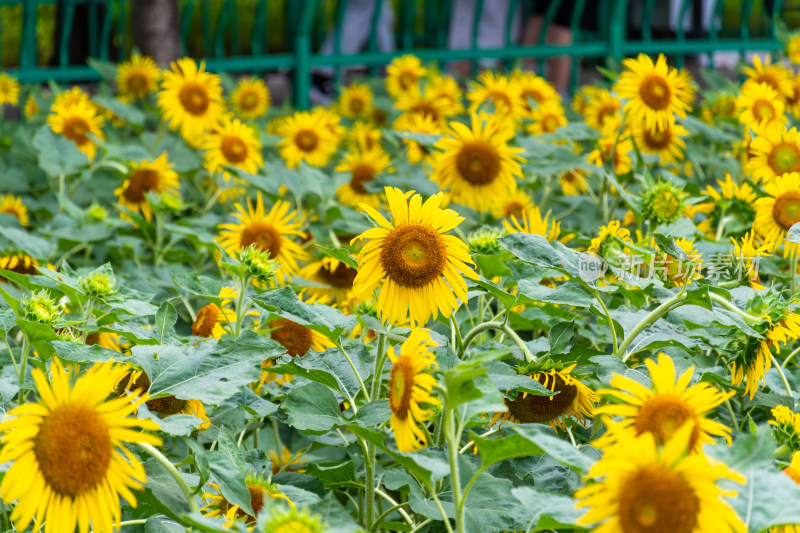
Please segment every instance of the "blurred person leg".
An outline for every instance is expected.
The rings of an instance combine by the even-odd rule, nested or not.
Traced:
[[[477,43],[479,49],[501,48],[505,45],[506,23],[509,6],[509,0],[485,0],[479,21]],[[472,47],[472,30],[477,4],[476,0],[453,0],[448,36],[448,47],[453,50],[468,49]],[[449,62],[448,69],[458,76],[466,77],[472,75],[472,63],[468,60]],[[490,67],[498,65],[498,59],[487,58],[480,61],[480,65],[484,67]],[[516,26],[512,21],[512,26],[509,31],[514,31]]]

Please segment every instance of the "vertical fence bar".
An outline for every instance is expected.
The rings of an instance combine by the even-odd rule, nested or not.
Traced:
[[[180,35],[181,53],[184,57],[188,55],[188,36],[190,31],[195,8],[195,0],[188,0],[185,4],[181,13],[180,30]]]
[[[547,36],[550,25],[555,17],[556,14],[561,5],[562,0],[554,0],[548,7],[543,16],[538,45],[541,46],[545,46],[547,42]],[[544,76],[545,74],[545,65],[546,61],[542,58],[537,61],[537,68],[539,75]]]
[[[99,34],[98,30],[99,26],[99,14],[98,12],[99,8],[97,0],[88,0],[87,11],[88,22],[89,52],[89,57],[97,57],[99,49]]]
[[[119,44],[121,52],[121,56],[126,58],[130,56],[131,50],[127,37],[127,8],[128,4],[127,0],[121,0],[117,3],[118,9],[117,13],[116,32],[116,40]]]
[[[301,0],[299,17],[294,40],[295,44],[294,87],[294,104],[299,109],[307,109],[309,105],[310,78],[311,72],[311,56],[310,52],[311,44],[310,34],[313,19],[317,4],[317,0]]]
[[[688,10],[692,3],[692,0],[683,0],[679,13],[676,31],[676,38],[679,43],[686,44],[686,38],[685,21]],[[682,68],[684,65],[686,54],[682,52],[676,56],[676,67]]]
[[[30,69],[35,67],[37,60],[37,52],[36,26],[38,7],[38,0],[31,0],[23,4],[22,17],[22,35],[20,49],[20,70]]]
[[[519,8],[520,0],[510,0],[505,23],[505,30],[506,28],[504,46],[507,48],[517,43],[512,43],[514,17],[517,11],[523,11]],[[512,59],[508,59],[504,62],[507,70],[512,68],[514,60]],[[520,12],[521,24],[524,27],[525,20],[523,14]]]
[[[652,41],[652,21],[655,5],[655,0],[646,0],[642,8],[642,17],[641,21],[642,31],[642,37],[643,41],[648,42]]]
[[[716,0],[713,10],[713,14],[709,28],[709,40],[712,42],[718,42],[718,25],[722,26],[722,15],[724,4],[724,0]],[[709,61],[709,65],[712,69],[714,66],[714,52],[712,51],[708,53]]]
[[[370,32],[368,42],[368,49],[372,52],[378,51],[378,26],[382,12],[384,1],[382,0],[375,0],[373,12],[371,20]],[[370,72],[372,76],[378,76],[378,65],[375,64],[370,67]]]
[[[400,32],[398,41],[401,49],[404,50],[410,50],[414,44],[414,30],[416,18],[417,4],[417,0],[413,0],[407,4],[403,6],[399,13],[400,17]]]
[[[586,0],[576,0],[570,23],[573,38],[571,42],[575,43],[580,41],[581,33],[581,29],[580,25],[583,14],[585,10],[585,6]],[[577,55],[572,55],[571,60],[570,91],[574,92],[577,88],[579,82],[580,64],[581,59]]]
[[[341,47],[342,29],[346,12],[349,4],[349,0],[338,0],[335,5],[333,35],[333,56],[337,58],[342,56]],[[342,84],[343,70],[341,67],[337,66],[335,70],[335,84],[338,88]]]
[[[105,4],[106,6],[100,36],[100,45],[99,56],[101,60],[108,61],[110,57],[111,51],[113,44],[111,40],[111,32],[115,7],[115,2],[110,1]]]
[[[266,21],[268,10],[267,0],[259,0],[255,12],[254,17],[255,17],[252,29],[250,50],[251,48],[251,55],[261,55],[264,49],[268,49],[268,45],[264,47],[265,39],[264,33],[266,26]]]
[[[69,63],[69,40],[73,25],[75,8],[74,4],[67,3],[63,5],[63,11],[61,23],[61,30],[59,46],[59,67],[67,67]]]
[[[480,47],[479,38],[480,22],[482,18],[484,8],[485,0],[475,0],[471,31],[471,48],[472,52],[471,57],[471,72],[474,76],[478,70],[478,63],[477,58],[479,54],[478,51]]]
[[[231,50],[232,54],[237,56],[241,55],[241,49],[240,29],[238,12],[239,14],[239,4],[240,0],[232,0],[233,5],[233,9],[230,14],[230,22]]]
[[[747,49],[747,44],[750,38],[749,23],[753,5],[753,0],[744,0],[742,7],[742,11],[740,25],[740,37],[742,42],[742,46],[740,50],[740,57],[744,62]]]
[[[223,57],[225,54],[225,38],[228,26],[229,16],[229,11],[228,6],[231,0],[224,0],[220,7],[220,11],[217,18],[217,25],[214,37],[214,53],[216,57]]]
[[[628,0],[611,0],[611,5],[608,23],[608,32],[607,45],[608,47],[607,58],[617,62],[621,61],[623,57],[623,49],[627,26],[627,14]]]
[[[211,38],[210,19],[210,8],[208,0],[200,0],[202,4],[202,21],[203,43],[204,57],[212,57],[213,49],[213,39]]]

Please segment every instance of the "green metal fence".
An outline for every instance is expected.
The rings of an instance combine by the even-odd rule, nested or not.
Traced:
[[[686,56],[720,51],[775,50],[782,46],[776,35],[777,22],[782,16],[782,1],[773,0],[771,12],[764,0],[710,0],[710,22],[701,28],[703,0],[677,0],[679,17],[673,27],[653,25],[654,17],[662,21],[665,2],[653,0],[572,0],[570,26],[574,37],[571,45],[552,45],[545,42],[546,30],[554,21],[562,0],[547,1],[539,44],[522,46],[513,40],[511,31],[505,31],[502,48],[480,48],[478,38],[484,5],[497,6],[496,0],[418,0],[395,0],[395,52],[379,51],[377,28],[383,1],[376,0],[367,41],[359,53],[342,54],[341,41],[348,0],[181,0],[181,44],[185,54],[205,59],[209,70],[259,73],[283,69],[292,70],[294,103],[301,108],[308,106],[311,74],[314,68],[362,65],[375,69],[400,54],[413,53],[425,61],[440,62],[496,58],[509,65],[524,57],[543,58],[566,55],[572,58],[573,69],[572,82],[574,88],[581,58],[594,58],[600,61],[617,60],[640,52],[670,54],[681,64]],[[98,80],[99,74],[85,64],[70,57],[77,41],[86,56],[107,60],[126,58],[132,51],[131,0],[0,0],[0,47],[18,46],[18,50],[0,50],[0,58],[5,58],[3,67],[16,75],[22,82],[65,82]],[[447,48],[450,17],[460,1],[467,1],[474,6],[470,28],[471,46],[456,50]],[[507,0],[506,28],[529,15],[536,1]],[[594,31],[585,31],[579,22],[588,2],[597,3],[597,23]],[[334,35],[334,53],[324,56],[317,51],[329,31]],[[51,31],[53,55],[43,59],[41,52]]]

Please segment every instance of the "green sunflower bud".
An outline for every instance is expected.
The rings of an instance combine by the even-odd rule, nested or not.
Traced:
[[[497,254],[502,250],[499,242],[500,238],[507,234],[505,230],[493,228],[481,228],[468,236],[467,243],[470,253],[489,255]]]
[[[89,219],[95,222],[101,222],[107,218],[108,214],[105,208],[98,204],[92,204],[87,211],[87,215]]]
[[[273,279],[278,268],[278,263],[270,258],[270,253],[267,251],[263,251],[258,247],[253,244],[242,250],[238,253],[238,259],[245,268],[248,275],[253,278],[263,283],[268,282]]]
[[[682,190],[669,182],[660,182],[642,193],[642,212],[645,217],[659,224],[668,224],[677,220],[682,214],[684,207],[684,194]]]
[[[78,283],[82,290],[91,297],[97,299],[106,299],[115,293],[115,280],[108,273],[95,271],[80,277]]]
[[[54,324],[61,318],[61,309],[45,289],[22,298],[19,304],[19,309],[21,317],[27,320],[44,324]]]

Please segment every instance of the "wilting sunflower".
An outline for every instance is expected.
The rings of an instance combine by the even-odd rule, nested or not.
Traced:
[[[766,185],[777,177],[787,173],[795,173],[800,172],[800,132],[794,127],[787,130],[785,126],[778,124],[773,124],[760,131],[758,135],[749,144],[749,158],[746,167],[755,182],[762,180]]]
[[[270,449],[268,454],[271,464],[272,475],[276,475],[281,472],[294,472],[301,473],[305,472],[305,464],[307,459],[303,455],[302,449],[295,455],[284,445],[279,456],[274,449]]]
[[[271,338],[281,344],[286,350],[291,357],[302,357],[312,350],[318,352],[322,352],[334,345],[326,336],[315,330],[285,318],[279,318],[269,322],[268,326]],[[314,299],[310,299],[305,303],[312,303]]]
[[[423,90],[415,87],[397,98],[395,102],[394,107],[404,112],[401,117],[417,115],[430,118],[440,127],[444,127],[447,119],[456,115],[460,109],[452,100],[435,95],[427,88]],[[394,129],[399,129],[396,125]]]
[[[471,88],[466,97],[470,102],[469,113],[473,115],[477,114],[478,110],[492,111],[485,108],[486,104],[493,107],[494,114],[503,117],[521,118],[526,111],[526,107],[522,97],[520,84],[507,76],[497,75],[489,70],[479,74],[476,81],[471,83]]]
[[[431,340],[430,333],[425,329],[413,329],[410,333],[408,339],[401,344],[399,357],[395,355],[394,348],[390,346],[386,352],[392,363],[388,387],[389,391],[389,406],[392,413],[390,424],[395,436],[398,449],[402,452],[414,452],[426,446],[426,437],[419,424],[427,421],[433,414],[430,410],[424,409],[419,405],[423,403],[437,405],[439,401],[431,394],[436,384],[436,379],[425,370],[430,369],[438,369],[434,354],[429,349],[437,344]]]
[[[687,136],[690,132],[685,128],[679,124],[671,123],[662,128],[649,128],[642,124],[637,124],[633,125],[633,135],[637,148],[643,153],[657,155],[662,165],[672,163],[683,160],[684,156],[685,143],[681,137]]]
[[[8,214],[16,218],[22,226],[28,226],[29,220],[27,208],[22,201],[22,199],[11,194],[7,194],[0,198],[0,213]]]
[[[357,270],[336,259],[327,256],[318,261],[311,263],[299,271],[298,276],[317,284],[313,286],[304,287],[301,294],[307,294],[318,299],[326,299],[331,301],[331,305],[344,309],[348,309],[353,300],[352,292],[354,280],[357,274]]]
[[[560,427],[562,431],[566,429],[566,418],[574,417],[584,424],[587,418],[594,418],[594,405],[599,399],[597,394],[571,374],[576,365],[574,364],[559,371],[552,367],[549,371],[532,373],[529,377],[557,395],[550,396],[531,394],[519,390],[514,400],[504,399],[508,411],[493,414],[490,426],[502,419],[501,424],[506,421],[514,423],[532,423],[549,424],[552,428]]]
[[[774,243],[777,250],[783,242],[787,232],[795,223],[800,222],[800,173],[791,173],[777,177],[769,183],[764,185],[764,190],[767,196],[755,200],[755,215],[754,228],[765,241]],[[785,248],[786,255],[791,255],[797,253],[798,245],[787,242]]]
[[[255,174],[263,164],[263,158],[261,150],[261,143],[255,131],[249,126],[236,119],[225,117],[214,131],[206,135],[203,144],[205,151],[205,166],[211,172],[222,170],[224,166],[232,166],[250,174]]]
[[[543,218],[537,205],[525,210],[519,218],[513,214],[507,219],[502,221],[504,228],[510,233],[522,233],[540,235],[544,237],[549,241],[553,241],[559,238],[561,231],[561,226],[559,221],[550,221],[550,211]]]
[[[512,122],[495,116],[488,116],[484,114],[472,114],[471,127],[457,122],[451,122],[449,134],[438,141],[435,147],[443,151],[435,156],[433,173],[430,179],[439,184],[442,189],[449,189],[452,201],[483,212],[490,209],[496,197],[510,193],[516,188],[515,176],[522,177],[522,172],[519,162],[526,162],[519,154],[523,152],[522,148],[508,146],[507,142],[515,136]]]
[[[366,84],[360,83],[353,83],[342,90],[338,103],[338,107],[341,113],[344,117],[367,119],[371,115],[373,103],[373,92]]]
[[[565,116],[563,108],[560,103],[546,103],[537,106],[529,112],[529,118],[532,122],[526,128],[527,132],[533,135],[548,134],[554,133],[560,128],[567,125],[568,122]]]
[[[659,445],[665,445],[687,421],[693,425],[689,442],[689,450],[700,453],[702,445],[714,442],[714,437],[724,437],[730,445],[731,428],[704,416],[733,396],[735,392],[724,393],[708,383],[699,382],[690,386],[695,366],[689,368],[676,380],[675,365],[669,356],[659,353],[657,363],[652,359],[645,360],[653,386],[646,387],[630,378],[617,374],[613,375],[610,384],[614,389],[598,390],[599,394],[608,396],[617,402],[596,408],[596,415],[608,415],[623,418],[612,427],[635,430],[636,435],[652,433]],[[604,447],[614,442],[615,432],[611,431],[598,444]]]
[[[690,422],[682,426],[664,446],[660,446],[653,434],[648,432],[636,436],[631,430],[621,430],[616,444],[605,451],[603,457],[591,467],[586,477],[595,482],[575,492],[578,507],[590,508],[576,523],[582,526],[598,524],[591,530],[595,533],[640,533],[660,531],[674,533],[743,533],[748,529],[722,497],[735,497],[736,491],[719,489],[716,482],[725,479],[744,484],[747,479],[717,461],[712,465],[703,453],[689,453],[691,436],[694,429]]]
[[[608,119],[619,117],[621,105],[620,100],[605,89],[598,89],[588,100],[584,113],[586,124],[598,131],[602,131]]]
[[[511,217],[512,215],[518,218],[522,218],[526,211],[531,210],[535,208],[533,201],[529,194],[521,189],[515,189],[515,190],[497,199],[492,208],[492,214],[494,218],[501,219]]]
[[[138,459],[124,445],[140,442],[157,446],[161,444],[160,439],[141,430],[155,431],[159,429],[155,422],[130,417],[147,398],[146,393],[135,399],[128,396],[105,401],[120,367],[110,362],[94,364],[71,384],[71,373],[63,368],[57,358],[52,358],[50,383],[40,368],[34,368],[31,373],[41,400],[24,404],[12,409],[0,424],[2,449],[0,459],[2,463],[12,462],[0,485],[0,496],[7,505],[18,499],[9,517],[19,531],[24,531],[35,517],[37,529],[47,520],[46,531],[88,531],[90,522],[93,530],[107,532],[119,529],[121,513],[119,497],[123,497],[131,506],[136,507],[136,499],[131,489],[140,490],[145,480],[145,471]]]
[[[668,284],[675,286],[682,286],[692,282],[703,277],[701,271],[703,267],[702,262],[702,255],[695,246],[694,239],[679,238],[675,240],[676,246],[685,252],[688,257],[688,261],[682,261],[674,258],[665,253],[659,253],[655,268],[659,276]],[[651,241],[651,247],[656,248],[655,241]]]
[[[511,79],[518,84],[524,108],[529,112],[536,106],[551,104],[556,104],[561,105],[561,97],[555,89],[553,85],[543,78],[530,71],[524,71],[516,70],[511,74]]]
[[[51,113],[47,118],[48,123],[54,133],[59,134],[75,143],[76,147],[88,157],[91,162],[94,158],[96,153],[96,144],[88,135],[92,135],[101,140],[105,139],[102,131],[103,119],[97,115],[96,110],[87,99],[68,104],[62,104],[54,103],[51,109]]]
[[[250,504],[255,516],[249,515],[237,505],[232,504],[225,499],[216,483],[207,484],[215,492],[207,491],[201,497],[207,504],[199,510],[208,517],[225,517],[232,513],[233,520],[240,520],[249,525],[253,525],[264,506],[265,498],[285,501],[290,505],[294,506],[287,496],[281,493],[276,484],[272,484],[260,476],[249,473],[244,480],[250,496]]]
[[[146,56],[136,55],[129,60],[119,64],[117,70],[116,82],[119,94],[119,99],[124,102],[145,99],[157,89],[158,83],[161,77],[161,70],[152,58]]]
[[[387,91],[391,97],[396,98],[419,86],[420,79],[424,77],[426,73],[426,69],[421,64],[420,60],[416,57],[412,55],[405,55],[403,56],[394,58],[391,63],[387,66],[385,82]]]
[[[255,77],[247,77],[239,80],[235,90],[231,93],[230,100],[234,114],[238,117],[247,120],[259,118],[265,115],[270,105],[271,100],[269,90],[263,80]]]
[[[768,55],[763,63],[758,55],[753,56],[753,67],[746,67],[742,68],[742,73],[748,77],[743,84],[754,84],[765,83],[775,90],[782,97],[787,98],[792,95],[791,71],[779,63],[772,64]]]
[[[562,194],[569,196],[579,196],[588,191],[588,184],[586,176],[588,175],[588,171],[582,168],[576,168],[565,172],[559,177],[558,182],[561,187]]]
[[[17,105],[19,96],[19,83],[16,78],[13,77],[6,73],[0,73],[0,106],[5,104],[12,105]]]
[[[760,340],[753,339],[747,344],[731,363],[731,381],[734,386],[739,386],[746,376],[746,384],[744,394],[749,394],[751,401],[758,389],[760,383],[765,383],[765,376],[771,367],[772,351],[780,354],[781,344],[787,345],[800,338],[800,315],[788,311],[782,319],[774,321],[762,334],[765,338]]]
[[[250,199],[247,200],[246,208],[239,203],[234,204],[237,212],[232,215],[238,219],[238,223],[220,224],[219,244],[229,253],[233,254],[251,245],[256,245],[263,251],[268,251],[271,258],[281,264],[276,273],[276,279],[283,284],[289,276],[295,275],[299,267],[299,262],[307,260],[307,254],[293,238],[302,238],[306,235],[301,229],[301,225],[296,219],[297,212],[291,209],[289,202],[279,201],[266,213],[262,197],[259,191],[255,207]]]
[[[146,400],[146,405],[149,410],[164,417],[180,414],[192,415],[202,421],[198,429],[201,431],[211,426],[203,403],[195,399],[184,400],[171,395]],[[133,370],[118,372],[117,381],[112,387],[118,397],[126,397],[130,391],[141,391],[148,392],[151,385],[151,380],[144,371]]]
[[[708,185],[704,193],[713,201],[695,204],[695,212],[708,213],[708,218],[696,227],[711,238],[716,238],[717,232],[721,238],[724,229],[728,229],[727,233],[736,236],[743,234],[751,227],[755,214],[753,206],[758,197],[750,184],[746,181],[739,185],[734,182],[730,174],[726,173],[725,181],[717,180],[718,190]]]
[[[192,58],[183,58],[171,63],[171,70],[164,70],[162,88],[158,95],[158,102],[164,120],[169,122],[170,129],[179,130],[182,137],[194,147],[199,147],[203,140],[205,133],[214,129],[222,116],[224,109],[220,77],[205,71],[205,61],[198,64]]]
[[[280,125],[279,134],[284,137],[278,144],[280,148],[280,154],[289,168],[297,168],[303,160],[309,165],[316,167],[325,166],[337,149],[338,137],[332,129],[332,125],[326,121],[326,117],[321,114],[301,111],[285,119]]]
[[[131,162],[131,171],[124,183],[113,192],[118,196],[118,204],[133,212],[141,213],[146,220],[151,221],[153,213],[152,208],[146,198],[146,193],[174,195],[179,196],[179,183],[178,174],[172,169],[173,165],[167,161],[167,155],[165,151],[160,157],[151,162],[144,160],[138,163]]]
[[[418,114],[403,114],[394,122],[393,126],[396,131],[401,132],[409,131],[415,133],[420,133],[434,135],[440,133],[441,129],[438,123],[430,116]],[[431,152],[429,148],[420,144],[418,141],[408,138],[408,136],[400,133],[404,144],[407,146],[407,156],[409,163],[416,164],[424,160],[429,156]]]
[[[85,344],[89,346],[98,345],[104,348],[122,353],[122,345],[118,334],[110,332],[96,332],[86,335]]]
[[[367,151],[357,151],[346,154],[344,160],[336,167],[334,171],[350,173],[350,181],[342,185],[336,189],[337,198],[342,204],[350,206],[357,206],[361,203],[365,203],[371,207],[378,208],[383,197],[382,193],[372,193],[367,190],[364,184],[374,181],[380,174],[391,172],[391,158],[382,148],[377,147]]]
[[[218,296],[223,299],[218,306],[216,303],[210,303],[199,310],[192,325],[192,335],[199,337],[220,339],[222,335],[226,333],[225,326],[229,326],[237,320],[236,312],[231,308],[233,304],[233,300],[238,297],[238,293],[237,289],[230,287],[221,287]]]
[[[644,123],[649,129],[664,128],[674,121],[674,116],[685,117],[686,111],[691,110],[691,103],[694,97],[694,90],[685,76],[676,69],[669,67],[665,56],[661,53],[655,63],[650,57],[640,53],[637,59],[630,58],[622,61],[627,70],[622,72],[614,87],[619,97],[628,99],[623,109],[631,124]]]
[[[412,324],[423,325],[432,317],[436,317],[440,312],[447,318],[459,306],[457,299],[466,302],[466,285],[463,275],[474,279],[476,275],[469,264],[474,264],[463,241],[448,233],[464,220],[453,210],[440,208],[442,193],[431,196],[423,204],[421,196],[411,191],[404,193],[398,188],[385,187],[385,191],[393,222],[363,203],[361,207],[378,226],[363,233],[356,238],[368,240],[358,255],[358,273],[354,281],[354,296],[361,300],[369,299],[375,289],[379,289],[378,306],[383,322],[391,321],[396,324],[407,322],[409,317]]]
[[[739,111],[739,122],[748,127],[761,131],[771,124],[785,124],[788,120],[784,113],[785,109],[783,100],[773,88],[764,83],[753,83],[742,86],[741,94],[737,99],[736,104]]]

